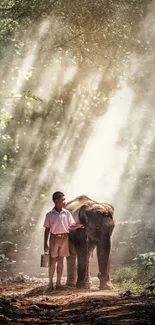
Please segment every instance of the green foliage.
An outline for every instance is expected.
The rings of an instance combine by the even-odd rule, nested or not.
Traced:
[[[132,281],[130,282],[137,280],[138,274],[138,269],[132,265],[130,266],[124,266],[116,269],[113,274],[113,277],[116,282],[120,282],[120,283],[124,281]]]
[[[115,283],[122,289],[126,290],[130,289],[131,291],[136,293],[141,291],[143,287],[140,280],[138,270],[138,268],[133,265],[129,265],[131,266],[123,266],[115,269],[117,270],[113,271],[112,275],[114,282]]]
[[[134,260],[137,264],[140,267],[144,267],[146,269],[150,267],[154,267],[155,265],[155,253],[153,252],[148,252],[150,253],[138,254],[138,255]]]
[[[139,273],[143,280],[144,279],[148,279],[152,277],[155,273],[155,253],[153,252],[148,252],[150,253],[140,254],[134,259],[134,261],[138,268]]]
[[[137,254],[139,255],[135,258],[134,259],[134,264],[132,264],[128,266],[123,266],[119,268],[116,268],[115,272],[114,273],[114,278],[116,282],[129,281],[133,282],[135,281],[141,283],[145,283],[143,282],[147,281],[154,275],[155,271],[155,253],[153,252],[148,252],[150,253],[141,254]]]
[[[149,291],[147,292],[155,293],[155,275],[150,281],[149,285],[144,289]]]
[[[11,120],[12,118],[11,114],[3,108],[1,108],[0,111],[0,129],[4,129]]]
[[[114,270],[112,275],[115,283],[116,283],[123,288],[132,290],[134,292],[141,291],[145,289],[149,292],[154,292],[155,288],[155,254],[154,252],[150,252],[148,253],[142,254],[138,254],[138,255],[134,260],[134,264],[117,268]]]

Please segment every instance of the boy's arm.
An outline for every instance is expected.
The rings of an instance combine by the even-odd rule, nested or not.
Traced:
[[[49,248],[47,242],[48,244],[48,240],[50,229],[50,213],[47,213],[45,218],[44,225],[45,229],[44,234],[44,252],[48,252]]]
[[[80,228],[84,228],[83,224],[75,224],[71,226],[70,225],[70,230],[75,230]]]
[[[44,252],[48,252],[49,248],[48,243],[47,245],[49,234],[50,228],[45,228],[44,235]]]
[[[76,224],[74,219],[71,213],[69,212],[71,211],[68,211],[69,225],[69,229],[71,230],[75,230],[80,228],[84,228],[83,224],[80,223]]]

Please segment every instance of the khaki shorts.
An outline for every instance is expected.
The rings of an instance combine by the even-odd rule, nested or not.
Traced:
[[[49,249],[49,253],[52,258],[61,257],[66,257],[70,255],[69,250],[69,239],[68,235],[63,237],[58,237],[54,235],[51,235],[50,238]]]

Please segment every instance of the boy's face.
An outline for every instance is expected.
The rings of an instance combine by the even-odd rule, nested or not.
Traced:
[[[64,208],[66,205],[66,201],[65,196],[60,197],[58,200],[57,199],[55,203],[56,207],[60,209],[60,208]]]

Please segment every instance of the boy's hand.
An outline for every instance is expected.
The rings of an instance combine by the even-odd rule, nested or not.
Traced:
[[[84,225],[83,224],[79,224],[79,228],[84,228]]]
[[[78,229],[84,228],[84,225],[80,223],[75,226],[77,226],[77,230]]]
[[[84,225],[79,223],[79,224],[72,225],[70,228],[70,230],[74,230],[82,228],[84,228]]]
[[[48,245],[46,244],[48,243],[44,244],[44,252],[47,253],[49,249]]]

